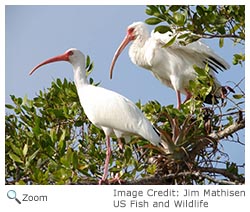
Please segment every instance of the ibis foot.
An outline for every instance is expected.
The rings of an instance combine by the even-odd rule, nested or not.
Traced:
[[[109,184],[118,184],[116,183],[121,184],[125,182],[125,181],[120,178],[120,174],[118,173],[116,173],[114,178],[109,180]]]
[[[104,181],[104,179],[100,179],[98,183],[100,185],[108,185],[109,184],[109,180],[105,179]]]

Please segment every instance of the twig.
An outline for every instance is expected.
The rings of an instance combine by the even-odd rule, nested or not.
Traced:
[[[205,174],[201,174],[202,177],[211,181],[218,184],[231,185],[237,185],[238,183],[230,181],[216,179],[210,176]]]
[[[199,34],[200,37],[208,39],[213,38],[235,38],[245,40],[245,39],[244,37],[233,34],[216,34],[202,33],[204,34]]]

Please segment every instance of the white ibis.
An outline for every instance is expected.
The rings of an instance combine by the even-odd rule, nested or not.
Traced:
[[[197,75],[193,67],[195,65],[203,68],[207,63],[210,68],[210,75],[214,77],[215,97],[224,97],[221,86],[214,74],[219,69],[221,70],[230,68],[226,61],[213,52],[209,47],[200,41],[197,41],[184,46],[179,43],[182,39],[177,39],[171,46],[163,48],[163,46],[171,40],[177,33],[168,32],[164,34],[161,34],[157,32],[152,32],[150,37],[146,25],[142,22],[136,22],[128,26],[126,36],[116,51],[111,64],[110,71],[110,77],[111,79],[115,63],[118,57],[129,42],[133,40],[133,42],[129,50],[129,55],[133,63],[148,70],[152,71],[153,75],[165,85],[175,90],[177,97],[177,108],[179,108],[180,110],[181,100],[180,92],[181,93],[186,95],[186,101],[191,98],[192,94],[188,90],[190,80],[194,80]],[[211,103],[211,99],[207,98],[204,102]]]
[[[105,89],[101,87],[94,86],[89,84],[85,72],[85,57],[81,51],[71,48],[61,55],[49,59],[41,63],[32,69],[29,74],[31,74],[40,67],[46,64],[58,61],[68,61],[73,67],[74,75],[74,79],[80,101],[83,108],[88,118],[94,125],[103,130],[106,136],[106,141],[107,149],[103,175],[99,183],[100,184],[107,180],[109,161],[111,155],[110,138],[111,134],[115,134],[118,139],[124,136],[139,135],[151,142],[154,146],[158,146],[162,143],[159,133],[133,102],[121,95],[113,91]]]

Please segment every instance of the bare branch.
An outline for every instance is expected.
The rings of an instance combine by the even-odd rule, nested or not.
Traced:
[[[200,37],[208,39],[217,38],[231,38],[245,40],[245,38],[241,36],[234,34],[216,34],[202,33],[204,34],[199,34]]]
[[[198,168],[201,172],[214,173],[212,174],[217,173],[221,175],[226,177],[232,181],[232,182],[230,183],[235,182],[236,185],[236,182],[244,183],[244,178],[236,175],[232,173],[225,169],[210,167],[198,167]]]
[[[200,151],[206,148],[209,144],[217,142],[218,144],[219,140],[220,140],[229,136],[241,129],[245,128],[245,119],[243,119],[242,114],[242,112],[239,112],[239,116],[238,120],[231,125],[220,131],[211,133],[206,137],[200,141],[190,154],[190,156],[191,156],[195,157]]]
[[[170,174],[168,174],[164,176],[160,176],[156,175],[148,177],[138,179],[129,181],[122,181],[121,184],[126,185],[170,185],[175,184],[175,180],[178,178],[185,177],[190,177],[195,180],[196,179],[204,180],[205,179],[209,180],[217,184],[231,185],[242,184],[244,183],[244,178],[239,176],[237,176],[229,172],[225,169],[214,168],[210,167],[206,168],[202,167],[197,167],[197,171],[189,171]],[[211,173],[217,173],[228,178],[229,180],[218,179],[211,176],[207,174],[204,174],[204,172]],[[77,183],[78,184],[98,184],[98,181],[89,181],[85,180]],[[118,182],[114,183],[118,185]],[[232,180],[234,181],[229,181]]]
[[[209,133],[209,137],[213,138],[214,139],[219,140],[224,138],[236,132],[241,129],[245,128],[245,119],[243,119],[241,120],[233,123],[233,124],[218,132],[214,132],[210,134]]]
[[[202,177],[209,180],[209,181],[213,182],[217,184],[230,185],[236,185],[238,184],[232,181],[221,180],[217,179],[205,174],[202,174]]]

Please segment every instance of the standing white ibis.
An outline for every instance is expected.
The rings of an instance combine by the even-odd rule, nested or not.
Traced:
[[[129,51],[129,55],[133,63],[152,72],[155,77],[165,85],[175,90],[177,98],[177,108],[180,109],[181,101],[181,93],[186,95],[186,101],[191,98],[192,94],[188,90],[190,80],[194,80],[197,75],[193,67],[195,65],[203,68],[207,63],[210,68],[210,75],[214,77],[214,82],[215,92],[214,97],[223,97],[225,90],[219,89],[222,87],[214,75],[214,73],[219,69],[221,70],[230,68],[226,61],[213,52],[209,47],[200,41],[197,41],[184,46],[179,43],[182,40],[177,38],[171,46],[162,47],[167,43],[177,34],[175,33],[169,32],[162,34],[156,32],[152,32],[150,37],[147,27],[143,22],[136,22],[128,26],[126,36],[116,51],[111,64],[110,71],[110,77],[111,79],[115,63],[118,57],[129,42],[133,41]],[[205,102],[211,104],[211,99],[206,98]]]
[[[103,130],[106,136],[106,141],[107,149],[103,175],[99,183],[100,184],[107,180],[109,161],[111,155],[110,136],[111,134],[115,134],[118,139],[128,136],[135,135],[141,136],[149,141],[156,146],[160,145],[162,141],[159,133],[133,102],[121,95],[113,91],[105,89],[101,87],[94,86],[89,84],[86,76],[85,67],[85,57],[81,51],[71,48],[61,55],[49,59],[39,64],[31,70],[30,75],[40,67],[46,64],[58,61],[68,61],[73,67],[74,75],[74,79],[80,101],[81,104],[88,118],[94,125]]]

